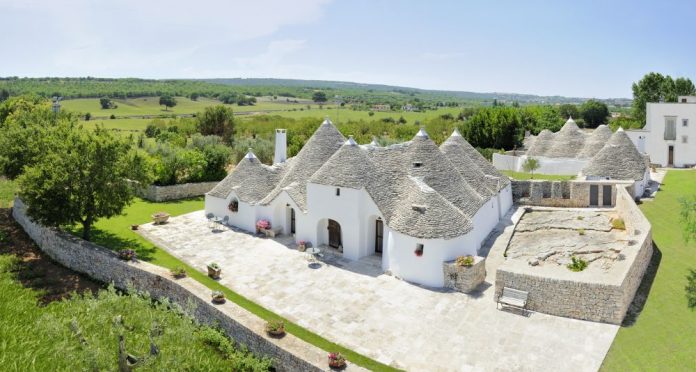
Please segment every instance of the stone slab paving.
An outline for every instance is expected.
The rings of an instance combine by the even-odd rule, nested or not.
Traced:
[[[223,269],[221,283],[267,308],[333,341],[387,364],[413,371],[567,370],[594,371],[598,369],[616,334],[618,326],[570,319],[535,313],[526,315],[497,310],[493,297],[496,266],[502,261],[502,253],[510,238],[517,212],[501,223],[483,250],[491,256],[487,263],[487,279],[479,292],[472,295],[420,287],[383,274],[375,264],[376,256],[353,262],[328,253],[318,265],[310,265],[305,254],[295,250],[291,238],[266,239],[229,228],[211,232],[202,210],[171,219],[167,225],[142,225],[140,231],[144,236],[192,266],[204,271],[207,263],[218,262]]]

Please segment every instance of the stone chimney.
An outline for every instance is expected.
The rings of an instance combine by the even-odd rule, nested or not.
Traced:
[[[287,148],[286,129],[276,129],[275,136],[275,147],[274,160],[274,164],[283,163],[287,160]]]

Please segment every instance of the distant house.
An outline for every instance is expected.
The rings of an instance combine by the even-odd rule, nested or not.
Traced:
[[[696,165],[696,126],[696,96],[679,96],[677,103],[647,103],[646,110],[646,124],[644,128],[639,130],[628,130],[627,133],[640,152],[648,153],[652,162],[667,167],[688,167]]]
[[[402,106],[401,110],[404,111],[412,112],[413,111],[418,111],[418,107],[414,105],[410,104],[406,104]]]
[[[375,104],[377,105],[373,105],[371,109],[373,111],[389,111],[391,110],[391,106],[388,104]]]
[[[257,220],[266,220],[282,234],[293,234],[297,241],[302,240],[317,246],[333,247],[343,257],[354,260],[373,255],[380,257],[382,268],[405,280],[435,287],[444,287],[443,263],[462,255],[476,255],[485,239],[512,205],[511,181],[499,172],[456,131],[439,148],[423,129],[410,141],[381,148],[376,142],[365,145],[358,145],[352,137],[346,139],[327,118],[295,157],[286,158],[285,149],[286,132],[283,128],[276,131],[276,163],[271,166],[262,164],[250,150],[230,174],[206,195],[205,211],[215,216],[228,218],[230,224],[254,232]]]

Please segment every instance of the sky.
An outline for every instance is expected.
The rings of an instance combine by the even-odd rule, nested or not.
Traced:
[[[631,97],[631,84],[650,71],[696,79],[696,41],[693,30],[696,19],[696,1],[534,1],[284,0],[199,0],[193,1],[163,0],[0,0],[0,76],[73,76],[161,78],[281,78],[349,81],[434,89],[485,92],[504,92],[602,98]]]

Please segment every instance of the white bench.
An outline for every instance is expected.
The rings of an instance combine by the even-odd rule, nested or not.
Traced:
[[[510,288],[504,287],[501,295],[498,299],[497,304],[504,307],[505,306],[513,307],[525,310],[527,302],[528,296],[528,292],[523,291]]]

